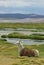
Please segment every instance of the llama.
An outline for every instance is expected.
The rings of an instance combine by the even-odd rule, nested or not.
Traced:
[[[39,55],[39,51],[36,49],[32,49],[24,48],[24,47],[21,41],[17,41],[16,44],[18,46],[19,54],[20,56],[24,56],[33,57],[38,57]]]

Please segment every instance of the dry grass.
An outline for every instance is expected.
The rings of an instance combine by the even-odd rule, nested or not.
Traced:
[[[28,57],[22,57],[14,58],[3,56],[1,54],[0,59],[0,65],[44,65],[44,58],[40,58]]]

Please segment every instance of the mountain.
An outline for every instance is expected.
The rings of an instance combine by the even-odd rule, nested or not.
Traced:
[[[19,19],[30,18],[44,18],[44,15],[40,15],[34,14],[21,14],[17,13],[15,14],[0,14],[0,18],[14,18]]]

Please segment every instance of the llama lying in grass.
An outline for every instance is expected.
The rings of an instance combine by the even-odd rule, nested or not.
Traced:
[[[21,41],[17,41],[16,44],[17,44],[20,56],[24,56],[33,57],[38,57],[39,55],[39,51],[35,49],[31,49],[25,48],[24,47]]]

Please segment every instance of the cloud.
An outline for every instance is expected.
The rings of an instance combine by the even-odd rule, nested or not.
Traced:
[[[39,0],[0,0],[0,6],[9,7],[19,7],[30,6],[34,6],[40,4],[41,6],[41,1],[43,4],[42,0],[37,1]]]
[[[24,0],[25,1],[21,0],[5,0],[3,1],[4,0],[0,1],[0,6],[9,7],[16,7],[27,6],[31,6],[32,4],[32,2],[28,2],[27,0],[27,2]]]
[[[4,13],[15,13],[13,12],[18,13],[31,13],[29,12],[34,13],[32,12],[37,13],[35,12],[39,13],[40,12],[40,14],[43,10],[41,9],[44,9],[44,0],[0,0],[0,14],[1,12]],[[41,10],[42,11],[40,11],[40,10]],[[44,12],[43,11],[43,13],[44,13]]]

